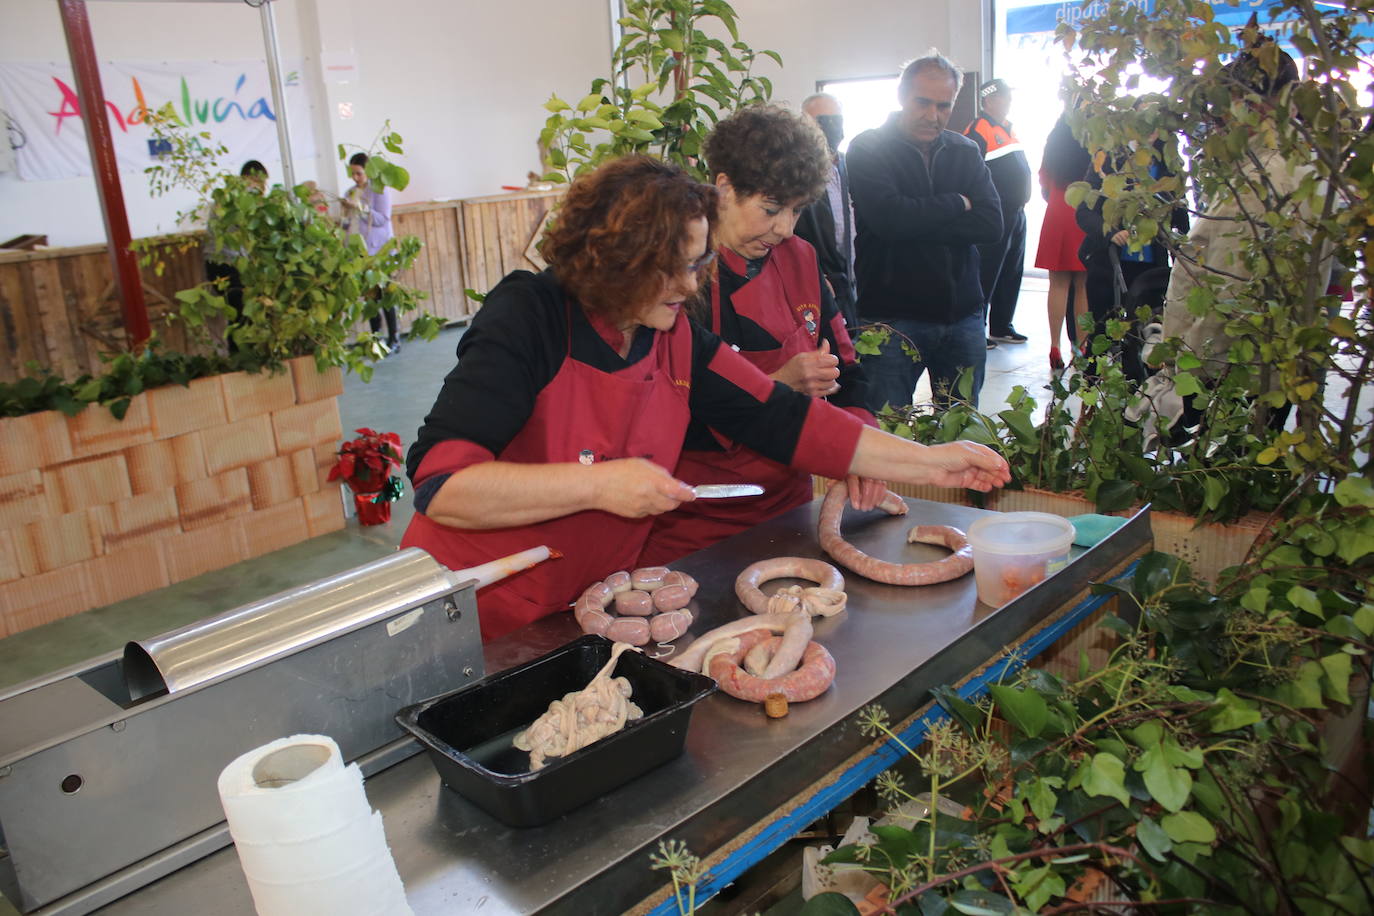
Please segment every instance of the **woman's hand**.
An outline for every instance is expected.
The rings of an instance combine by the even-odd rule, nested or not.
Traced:
[[[594,465],[592,470],[600,476],[597,486],[597,508],[625,518],[641,518],[670,511],[677,508],[683,502],[694,500],[695,495],[691,487],[679,480],[662,467],[642,458],[631,458],[608,461]]]
[[[846,480],[849,504],[857,511],[869,511],[876,508],[884,497],[888,489],[886,481],[862,477],[852,474],[847,476]]]
[[[796,354],[769,377],[780,381],[794,390],[812,397],[825,397],[838,392],[839,358],[830,352],[828,340],[822,340],[820,349]]]
[[[1011,478],[1009,465],[1001,455],[984,445],[963,440],[928,446],[925,456],[929,466],[929,483],[936,486],[974,489],[986,492],[1009,482]]]
[[[1130,240],[1130,231],[1127,229],[1121,229],[1112,235],[1110,239],[1111,243],[1123,248],[1127,246]]]
[[[872,427],[863,427],[856,451],[848,469],[850,475],[912,484],[974,489],[987,492],[1010,481],[1010,469],[1005,459],[995,451],[983,445],[964,440],[935,445],[922,445]]]

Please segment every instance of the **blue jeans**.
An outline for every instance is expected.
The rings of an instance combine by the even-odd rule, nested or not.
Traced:
[[[879,355],[863,357],[862,364],[869,387],[870,409],[877,411],[887,404],[905,406],[911,403],[915,387],[924,371],[929,370],[935,405],[942,408],[958,397],[956,383],[961,369],[973,368],[973,384],[970,401],[975,408],[984,379],[987,349],[982,310],[949,324],[900,319],[883,321],[896,331],[882,347]],[[903,334],[918,351],[918,358],[914,360],[902,350],[903,339]]]

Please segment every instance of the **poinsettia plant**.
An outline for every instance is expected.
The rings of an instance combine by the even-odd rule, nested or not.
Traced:
[[[385,488],[403,464],[402,445],[399,435],[393,432],[380,433],[367,427],[354,430],[358,437],[342,444],[338,452],[338,460],[327,476],[330,481],[341,479],[356,493],[375,493]]]

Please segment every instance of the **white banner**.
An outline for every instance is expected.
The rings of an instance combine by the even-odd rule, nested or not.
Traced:
[[[103,62],[100,67],[106,108],[120,171],[140,173],[157,159],[144,114],[170,103],[180,121],[197,133],[204,131],[230,150],[221,163],[235,173],[242,162],[253,158],[266,162],[280,159],[268,72],[265,61]],[[80,105],[70,64],[0,62],[0,105],[9,119],[9,137],[20,179],[40,181],[93,175]],[[285,89],[293,155],[300,160],[315,155],[309,100],[297,65],[287,64]]]

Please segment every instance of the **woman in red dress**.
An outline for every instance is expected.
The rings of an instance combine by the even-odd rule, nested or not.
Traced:
[[[1076,223],[1075,209],[1066,202],[1064,195],[1069,184],[1083,180],[1091,163],[1090,153],[1073,137],[1065,115],[1061,115],[1047,138],[1039,174],[1042,193],[1048,205],[1041,230],[1035,266],[1049,271],[1048,314],[1050,337],[1049,361],[1053,372],[1064,369],[1059,343],[1071,297],[1074,328],[1079,317],[1087,312],[1086,269],[1077,255],[1085,235]]]

